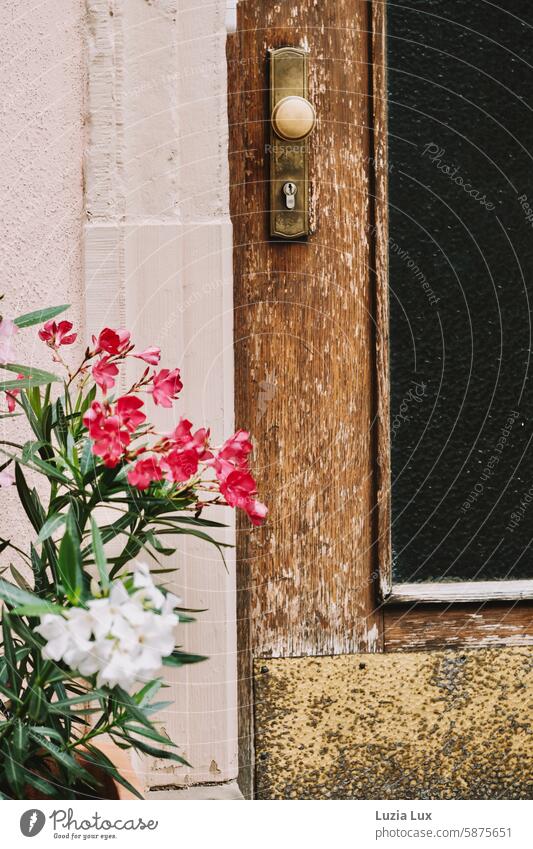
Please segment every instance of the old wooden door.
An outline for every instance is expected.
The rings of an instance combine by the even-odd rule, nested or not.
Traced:
[[[268,525],[262,531],[241,532],[239,552],[241,651],[250,645],[254,656],[276,657],[333,654],[378,650],[381,638],[380,612],[375,607],[372,583],[376,494],[373,373],[375,356],[372,225],[375,219],[372,76],[371,6],[362,0],[339,0],[333,3],[244,1],[239,4],[238,33],[229,39],[231,186],[234,230],[236,393],[238,423],[248,423],[258,446],[257,462],[261,491],[271,507]],[[269,238],[268,85],[267,50],[284,46],[306,46],[309,51],[309,95],[319,119],[309,148],[311,237],[299,243],[275,241]],[[241,666],[244,710],[249,702],[247,687],[250,671]]]
[[[237,424],[252,431],[257,447],[255,457],[261,496],[271,509],[266,527],[250,531],[243,524],[238,535],[238,597],[241,781],[246,794],[266,798],[391,798],[489,793],[485,742],[469,749],[468,739],[482,718],[488,738],[499,733],[503,746],[510,745],[511,722],[492,723],[494,702],[506,688],[506,670],[529,663],[527,654],[511,658],[496,652],[478,656],[407,652],[408,647],[447,649],[445,627],[467,633],[466,611],[440,610],[440,632],[429,646],[427,627],[432,615],[426,608],[397,611],[383,606],[390,560],[385,88],[384,83],[384,3],[361,0],[240,0],[237,32],[228,39],[231,204],[234,233],[235,338]],[[309,98],[317,110],[317,125],[309,143],[310,235],[306,240],[284,241],[270,238],[269,142],[270,135],[268,51],[287,46],[307,48],[309,60]],[[475,674],[480,702],[474,705],[457,696],[462,681]],[[473,617],[470,624],[498,638],[487,609]],[[523,765],[510,772],[509,780],[519,795],[526,779]],[[455,731],[460,720],[466,737]],[[405,634],[417,634],[411,645]]]

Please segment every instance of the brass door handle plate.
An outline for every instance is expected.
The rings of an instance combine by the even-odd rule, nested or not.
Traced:
[[[300,48],[284,47],[270,51],[270,120],[269,124],[270,142],[270,232],[273,237],[289,240],[302,239],[309,235],[308,139],[316,124],[316,114],[313,106],[308,99],[308,52]]]

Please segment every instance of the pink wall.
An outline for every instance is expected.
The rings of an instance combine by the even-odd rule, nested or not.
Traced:
[[[82,174],[84,93],[83,0],[11,0],[3,5],[0,23],[2,50],[0,62],[0,291],[6,294],[6,311],[15,313],[66,299],[73,304],[75,315],[82,316],[81,235],[83,207]]]
[[[84,0],[10,0],[1,4],[0,25],[1,54],[0,59],[0,292],[6,296],[0,310],[5,315],[16,315],[38,307],[66,302],[72,304],[74,320],[79,324],[83,315],[81,263],[82,255],[83,180],[82,169],[84,126],[85,70],[83,28]],[[2,492],[2,508],[0,512],[0,534],[22,534],[24,526],[14,492]],[[35,343],[35,329],[20,334],[17,345],[17,361],[48,365],[50,360],[41,343]],[[1,422],[0,434],[21,436],[20,419]]]

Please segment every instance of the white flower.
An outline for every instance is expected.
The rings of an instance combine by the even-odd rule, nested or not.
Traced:
[[[57,661],[61,660],[69,645],[70,640],[69,633],[69,625],[68,620],[59,615],[51,614],[45,614],[41,619],[41,624],[34,630],[48,641],[42,652],[43,658]]]
[[[137,678],[137,670],[133,659],[130,654],[119,649],[115,649],[110,656],[109,660],[104,666],[99,669],[97,677],[97,686],[107,686],[112,688],[118,685],[125,690],[129,691]]]
[[[173,632],[180,619],[174,611],[180,600],[170,593],[166,595],[154,585],[148,566],[136,563],[133,575],[133,588],[131,594],[122,580],[113,582],[108,596],[89,599],[86,608],[70,608],[65,611],[65,616],[49,614],[43,616],[36,630],[48,641],[43,649],[43,657],[57,661],[62,661],[85,676],[96,674],[97,686],[119,686],[129,691],[138,683],[145,683],[158,675],[164,658],[172,653],[175,644]]]

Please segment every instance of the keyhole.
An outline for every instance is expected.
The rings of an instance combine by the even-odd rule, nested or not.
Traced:
[[[285,196],[286,206],[287,209],[292,210],[295,208],[295,196],[297,192],[297,187],[295,183],[291,182],[286,182],[283,187],[283,191]]]

